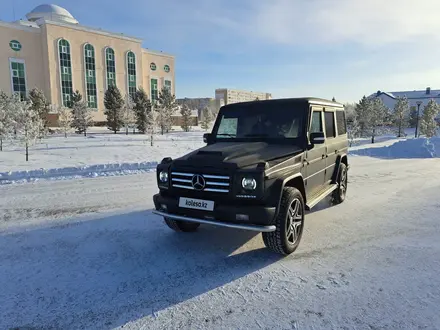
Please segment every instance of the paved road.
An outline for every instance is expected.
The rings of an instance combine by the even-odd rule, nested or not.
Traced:
[[[169,230],[147,210],[151,208],[151,194],[155,191],[153,174],[40,183],[0,187],[0,284],[0,327],[84,328],[103,329],[121,327],[132,329],[357,329],[440,329],[440,278],[438,274],[440,267],[440,201],[438,197],[440,182],[438,160],[401,160],[387,161],[353,156],[349,192],[346,202],[336,207],[327,207],[323,202],[318,209],[308,215],[303,241],[295,254],[283,259],[265,250],[260,236],[253,233],[204,226],[197,234],[181,235]]]

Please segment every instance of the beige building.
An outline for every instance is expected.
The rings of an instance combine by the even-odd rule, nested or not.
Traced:
[[[215,89],[215,98],[219,105],[222,106],[228,104],[242,102],[253,101],[257,99],[262,100],[267,100],[272,98],[272,95],[269,93],[256,92],[231,89],[223,88],[225,89]]]
[[[42,89],[49,101],[53,104],[55,109],[59,106],[66,106],[71,98],[74,91],[79,90],[94,112],[94,121],[104,121],[104,94],[109,85],[116,85],[124,96],[133,94],[139,86],[142,86],[152,100],[157,99],[159,90],[163,87],[170,88],[175,95],[175,58],[171,55],[142,48],[142,40],[119,33],[108,32],[100,29],[83,26],[65,9],[55,5],[40,5],[26,15],[27,19],[14,22],[0,22],[0,89],[8,93],[18,92],[25,96],[34,86]]]

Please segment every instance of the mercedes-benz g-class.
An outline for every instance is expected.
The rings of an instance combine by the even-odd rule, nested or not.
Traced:
[[[333,101],[315,98],[293,98],[246,102],[227,105],[221,108],[213,126],[212,132],[204,135],[205,146],[177,159],[164,158],[157,168],[157,178],[159,193],[153,196],[155,208],[154,213],[163,216],[167,225],[177,231],[194,232],[202,223],[261,232],[266,246],[281,254],[290,254],[296,250],[303,234],[305,212],[329,195],[335,204],[343,202],[346,196],[348,163],[347,155],[348,145],[345,114],[343,105]]]

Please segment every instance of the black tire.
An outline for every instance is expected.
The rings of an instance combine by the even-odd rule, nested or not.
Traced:
[[[332,197],[332,201],[334,205],[340,204],[345,201],[348,184],[348,173],[346,164],[342,163],[341,163],[339,167],[338,180],[337,178],[338,187],[333,193]]]
[[[185,221],[178,221],[165,217],[164,220],[168,227],[178,232],[195,232],[198,228],[200,225],[200,223],[191,222]]]
[[[282,194],[279,212],[275,222],[276,230],[272,232],[264,232],[262,235],[265,246],[277,253],[284,255],[288,255],[294,252],[297,248],[300,242],[302,235],[304,226],[305,206],[304,199],[301,193],[298,189],[291,187],[285,187]]]

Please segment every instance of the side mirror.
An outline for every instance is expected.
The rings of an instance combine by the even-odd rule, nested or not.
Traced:
[[[310,141],[312,145],[321,144],[323,144],[325,141],[325,137],[324,132],[313,132],[315,133],[311,133],[310,137]]]
[[[211,139],[211,135],[210,133],[206,133],[203,135],[203,139],[204,143],[209,143]]]

